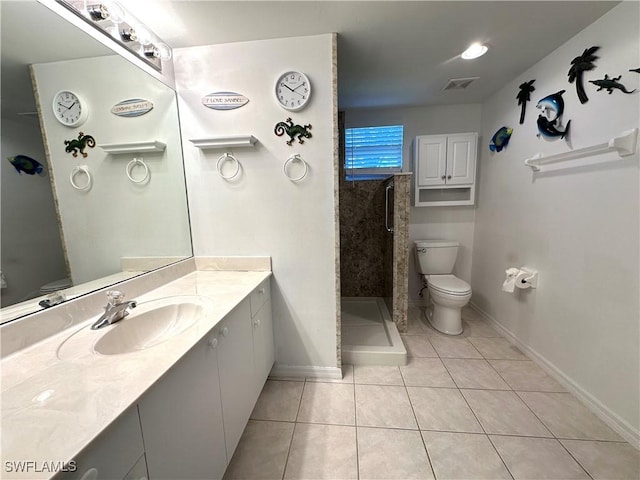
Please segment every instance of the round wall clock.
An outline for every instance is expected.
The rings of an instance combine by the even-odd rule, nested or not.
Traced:
[[[304,73],[293,71],[288,71],[280,76],[276,83],[275,90],[276,98],[280,105],[284,108],[291,111],[295,111],[303,109],[306,105],[311,97],[311,85],[309,79]]]
[[[54,96],[52,106],[55,118],[62,124],[69,127],[76,127],[84,123],[88,116],[88,106],[79,95],[67,90],[64,90],[59,92]]]

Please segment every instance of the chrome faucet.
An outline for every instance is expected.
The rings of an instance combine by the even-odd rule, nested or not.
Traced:
[[[107,303],[104,314],[90,327],[94,330],[99,329],[105,326],[110,325],[119,321],[129,314],[128,309],[137,307],[137,301],[124,301],[124,293],[117,291],[111,291],[111,290],[107,292]]]

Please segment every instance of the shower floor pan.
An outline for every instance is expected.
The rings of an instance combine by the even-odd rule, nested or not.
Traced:
[[[344,364],[363,365],[399,366],[406,364],[407,354],[402,340],[383,299],[378,297],[341,297],[341,306],[342,360]]]

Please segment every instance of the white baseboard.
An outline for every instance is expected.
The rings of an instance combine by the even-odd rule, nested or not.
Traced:
[[[281,365],[275,364],[269,376],[277,377],[298,378],[303,379],[309,377],[313,378],[336,379],[342,379],[342,369],[338,367],[302,366]]]
[[[522,342],[510,331],[489,314],[472,302],[468,305],[495,327],[500,332],[528,356],[551,376],[564,386],[567,390],[573,394],[590,410],[617,433],[637,449],[640,449],[640,431],[636,429],[625,420],[605,406],[552,363],[529,346]]]

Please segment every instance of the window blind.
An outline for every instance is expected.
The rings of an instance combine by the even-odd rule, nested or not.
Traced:
[[[345,169],[350,175],[361,173],[375,173],[379,168],[381,172],[400,171],[402,167],[403,125],[395,125],[393,126],[386,126],[351,128],[345,130]]]

